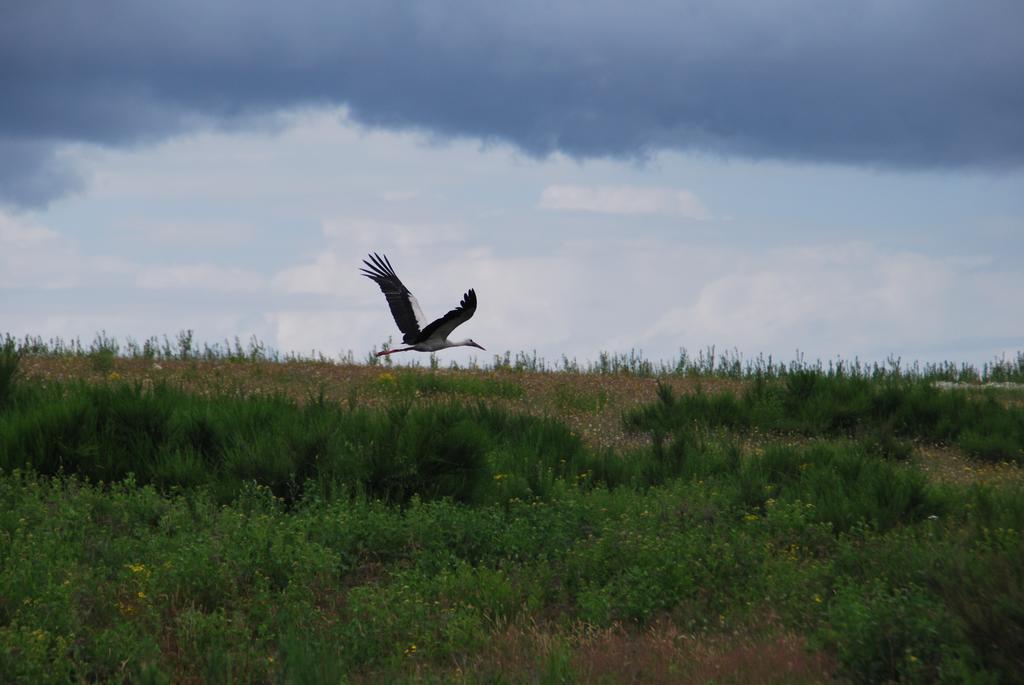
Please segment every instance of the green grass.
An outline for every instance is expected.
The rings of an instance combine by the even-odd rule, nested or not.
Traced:
[[[506,398],[502,377],[395,372],[379,406],[251,394],[194,394],[162,384],[47,382],[17,376],[17,358],[0,356],[11,368],[0,416],[0,682],[689,682],[1019,682],[1024,668],[1024,487],[938,485],[865,431],[912,441],[941,427],[950,441],[1014,418],[1003,405],[876,377],[849,382],[798,376],[752,384],[744,395],[675,395],[663,386],[658,401],[627,416],[628,423],[651,434],[651,445],[622,452],[590,448],[557,418],[521,415],[481,400]],[[754,428],[800,432],[816,439],[803,444],[771,439],[751,450],[740,440]],[[475,404],[452,401],[454,393],[479,397]]]
[[[721,428],[744,432],[795,433],[810,436],[859,438],[880,455],[903,458],[909,455],[909,448],[901,439],[955,444],[976,457],[994,461],[1024,461],[1024,407],[1006,405],[990,394],[973,396],[964,391],[939,390],[926,380],[901,378],[873,379],[865,376],[829,375],[816,371],[799,371],[779,380],[754,379],[740,394],[729,392],[710,394],[699,389],[696,393],[675,397],[667,385],[659,386],[659,402],[629,412],[625,418],[627,428],[663,436],[671,433],[686,434],[696,429]]]

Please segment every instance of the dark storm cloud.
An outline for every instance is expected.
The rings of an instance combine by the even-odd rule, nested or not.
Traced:
[[[32,155],[17,162],[26,176],[39,171],[39,179],[11,184],[13,160],[0,160],[0,200],[24,204],[41,203],[69,186],[50,158],[53,141],[86,141],[117,145],[155,140],[198,126],[221,125],[301,105],[344,104],[356,121],[373,126],[420,129],[434,134],[507,141],[537,156],[559,150],[574,156],[640,156],[665,147],[733,155],[911,168],[1018,167],[1024,160],[1024,4],[1017,0],[905,0],[898,2],[791,0],[780,2],[512,2],[371,0],[363,3],[307,0],[289,3],[243,1],[143,3],[125,1],[59,2],[4,2],[0,23],[0,145],[25,144]]]

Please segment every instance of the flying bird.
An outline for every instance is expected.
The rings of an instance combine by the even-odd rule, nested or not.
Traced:
[[[485,350],[471,339],[452,341],[447,338],[454,329],[472,317],[477,307],[477,300],[473,288],[465,293],[458,307],[428,324],[425,319],[416,299],[396,275],[387,257],[373,253],[365,261],[361,273],[376,282],[386,297],[394,319],[403,336],[403,343],[411,346],[378,352],[377,357],[403,351],[431,352],[457,346],[470,346]]]

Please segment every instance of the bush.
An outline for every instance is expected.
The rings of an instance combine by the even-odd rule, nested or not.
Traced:
[[[656,444],[670,434],[681,434],[701,429],[718,428],[745,430],[752,428],[768,432],[793,432],[811,436],[858,438],[874,453],[889,459],[905,459],[912,453],[909,441],[920,440],[954,442],[976,457],[992,460],[1024,461],[1024,408],[1003,406],[992,396],[973,398],[963,391],[941,391],[925,380],[900,377],[873,380],[863,376],[829,374],[816,370],[801,370],[784,375],[782,382],[771,383],[759,378],[748,385],[740,400],[731,391],[710,395],[701,391],[675,398],[668,386],[660,385],[658,401],[626,413],[624,419],[627,430],[650,433]]]
[[[876,582],[862,586],[846,585],[839,588],[829,607],[828,624],[822,631],[826,644],[835,649],[840,660],[857,682],[869,683],[892,682],[935,682],[938,678],[938,665],[952,654],[951,647],[960,643],[962,638],[961,625],[949,611],[932,596],[916,586],[895,589]]]
[[[123,383],[55,385],[22,393],[16,407],[0,416],[0,469],[30,468],[44,474],[80,474],[96,481],[118,481],[133,473],[140,484],[152,483],[164,490],[209,484],[225,502],[230,500],[246,480],[268,485],[276,495],[294,503],[309,484],[322,494],[357,491],[402,503],[414,494],[427,498],[451,497],[466,502],[510,495],[497,486],[493,474],[512,476],[524,496],[546,496],[556,479],[594,472],[596,462],[564,425],[551,419],[517,415],[488,405],[467,406],[455,402],[419,404],[397,399],[382,410],[351,409],[315,400],[303,406],[279,396],[194,396],[162,384],[151,388]]]

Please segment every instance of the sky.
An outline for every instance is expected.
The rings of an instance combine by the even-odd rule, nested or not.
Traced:
[[[0,333],[91,341],[97,333],[138,340],[192,330],[198,342],[256,338],[284,353],[364,356],[400,336],[377,286],[358,272],[368,252],[385,253],[430,319],[450,310],[470,286],[478,294],[478,313],[452,337],[471,337],[488,350],[446,349],[440,361],[490,361],[494,353],[533,351],[551,361],[637,351],[656,361],[715,347],[744,357],[984,363],[1024,350],[1024,11],[1019,0],[620,2],[329,1],[325,0],[144,3],[112,0],[0,4]]]

